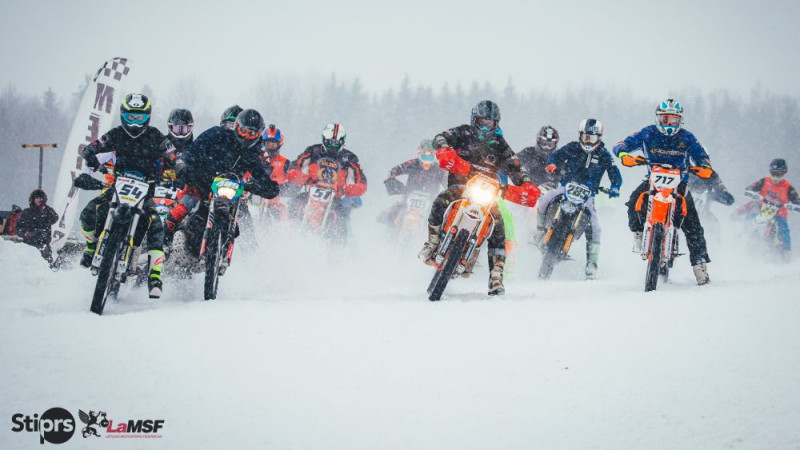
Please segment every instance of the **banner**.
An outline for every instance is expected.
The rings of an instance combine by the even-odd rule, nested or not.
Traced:
[[[64,245],[77,217],[80,190],[73,186],[73,180],[80,174],[84,164],[81,152],[86,145],[98,139],[109,130],[121,100],[120,88],[123,80],[129,72],[130,66],[127,58],[114,58],[105,62],[92,79],[83,96],[66,145],[56,185],[52,206],[59,215],[59,221],[53,226],[51,246],[53,260],[57,259],[57,253]]]

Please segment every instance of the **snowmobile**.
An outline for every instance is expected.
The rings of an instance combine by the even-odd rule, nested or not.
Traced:
[[[491,212],[493,206],[501,195],[501,185],[499,179],[479,172],[468,181],[464,190],[463,198],[448,205],[444,215],[445,219],[440,230],[441,237],[439,246],[435,254],[434,260],[436,271],[427,289],[430,301],[439,301],[449,281],[458,276],[469,275],[477,260],[480,248],[492,233],[495,225]]]
[[[144,202],[153,183],[152,179],[148,181],[140,172],[124,171],[116,177],[112,190],[113,195],[103,229],[98,238],[97,247],[90,269],[97,279],[90,310],[101,316],[107,300],[116,298],[121,284],[125,282],[131,270],[136,270],[136,265],[133,256],[136,252],[134,237],[138,224],[144,212]]]
[[[565,190],[563,194],[558,195],[548,207],[546,212],[545,229],[541,242],[537,243],[543,254],[543,259],[539,272],[539,279],[549,279],[556,264],[562,261],[571,259],[568,253],[574,241],[580,239],[589,224],[589,212],[585,204],[593,197],[592,189],[585,184],[574,182],[568,182],[565,186]],[[599,191],[608,194],[610,190],[600,186]]]

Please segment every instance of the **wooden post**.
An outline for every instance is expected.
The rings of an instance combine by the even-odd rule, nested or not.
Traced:
[[[39,148],[39,164],[38,185],[38,189],[42,189],[43,165],[43,152],[44,148],[57,148],[58,146],[56,142],[51,144],[22,144],[22,148]]]

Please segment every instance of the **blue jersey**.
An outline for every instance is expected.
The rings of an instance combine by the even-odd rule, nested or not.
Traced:
[[[655,125],[650,125],[628,137],[614,146],[613,150],[616,157],[622,152],[630,153],[638,150],[642,150],[646,158],[653,163],[668,164],[681,170],[683,183],[688,180],[687,168],[690,161],[695,165],[710,165],[710,160],[704,148],[692,133],[684,129],[680,129],[677,134],[669,137],[660,132]]]
[[[622,183],[622,178],[619,170],[614,163],[611,155],[602,143],[593,151],[589,153],[583,150],[578,142],[571,142],[552,153],[547,160],[547,164],[555,164],[558,168],[563,169],[563,175],[561,179],[561,185],[565,185],[569,182],[577,182],[588,186],[592,189],[593,195],[597,193],[603,175],[607,172],[612,188],[619,189]]]

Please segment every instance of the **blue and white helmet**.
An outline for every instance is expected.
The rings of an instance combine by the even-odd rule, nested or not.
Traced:
[[[667,99],[662,101],[655,111],[656,117],[655,123],[660,132],[667,136],[673,136],[678,133],[683,122],[683,113],[684,111],[681,104],[673,99]]]

